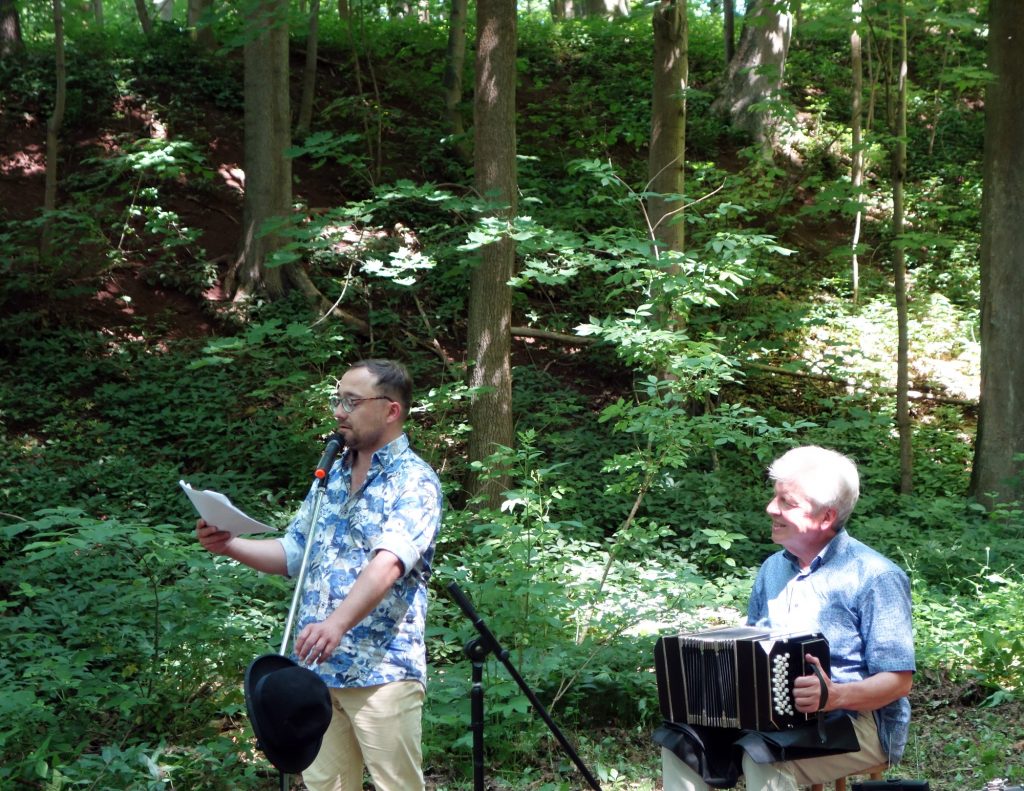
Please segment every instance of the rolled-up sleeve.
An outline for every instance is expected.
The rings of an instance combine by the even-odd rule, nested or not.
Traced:
[[[403,477],[392,508],[382,526],[380,535],[372,548],[374,552],[386,550],[398,557],[403,567],[403,577],[414,571],[429,571],[432,549],[441,522],[442,496],[438,479],[429,468],[424,467],[411,475]]]

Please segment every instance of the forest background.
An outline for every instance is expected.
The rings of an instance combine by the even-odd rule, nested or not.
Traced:
[[[992,155],[995,123],[1020,139],[1021,102],[992,92],[1015,82],[990,79],[1007,63],[990,31],[1021,33],[1013,2],[804,0],[802,5],[696,2],[624,7],[493,3],[459,4],[262,3],[167,5],[0,1],[0,497],[0,722],[0,788],[277,788],[275,774],[255,747],[240,687],[246,665],[279,644],[291,588],[199,550],[179,480],[223,492],[254,517],[282,526],[296,509],[332,424],[325,403],[347,362],[373,355],[403,359],[418,382],[410,437],[443,478],[447,502],[432,588],[424,742],[430,788],[471,788],[470,667],[462,648],[476,633],[446,591],[456,581],[606,789],[659,789],[652,648],[656,635],[740,619],[756,567],[769,552],[765,466],[791,444],[816,442],[848,453],[860,464],[863,493],[850,532],[899,562],[912,577],[918,664],[906,762],[891,775],[929,779],[932,789],[980,789],[991,779],[1024,780],[1022,512],[1021,434],[985,430],[1006,454],[976,452],[987,390],[1019,374],[1018,291],[992,274],[1021,268],[985,222],[1020,169]],[[499,662],[485,663],[487,780],[494,789],[585,788],[585,783]],[[986,381],[982,359],[1003,342],[983,319],[1000,295],[1016,302],[998,316],[1012,347]],[[989,457],[1003,469],[991,488],[976,473]],[[675,148],[661,161],[655,155],[669,127]],[[1022,233],[1013,218],[994,227]]]

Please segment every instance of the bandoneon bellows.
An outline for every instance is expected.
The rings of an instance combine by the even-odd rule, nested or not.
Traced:
[[[804,656],[809,653],[818,658],[826,676],[830,670],[828,642],[820,633],[778,633],[755,627],[726,627],[705,631],[660,637],[655,644],[655,667],[660,708],[663,718],[670,722],[761,730],[786,730],[807,722],[810,717],[795,710],[792,696],[793,682],[797,677],[814,673]]]

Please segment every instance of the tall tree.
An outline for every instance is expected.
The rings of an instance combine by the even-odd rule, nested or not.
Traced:
[[[145,0],[135,0],[136,11],[140,21],[144,34],[148,36],[152,34],[153,30],[153,23]]]
[[[986,128],[984,149],[981,263],[981,398],[971,486],[974,495],[991,506],[998,500],[1024,499],[1024,355],[1020,341],[1024,336],[1024,262],[1024,148],[1021,144],[1021,131],[1024,127],[1024,60],[1020,56],[1020,42],[1024,41],[1024,19],[1018,0],[989,0],[989,67],[994,79],[988,85],[985,104]]]
[[[852,0],[853,21],[850,38],[852,83],[851,120],[851,182],[857,207],[855,214],[851,245],[852,294],[854,303],[859,301],[859,266],[858,251],[863,213],[860,191],[864,176],[864,153],[862,141],[863,97],[863,76],[862,45],[860,33],[861,17],[861,0]]]
[[[282,267],[266,267],[267,256],[281,244],[276,234],[261,232],[267,220],[285,218],[291,211],[291,160],[285,153],[291,143],[289,97],[287,0],[256,0],[250,7],[244,51],[244,159],[245,185],[241,250],[228,280],[229,287],[239,298],[261,291],[273,299],[284,294],[286,284]]]
[[[48,214],[43,226],[40,249],[41,257],[45,262],[51,255],[53,230],[52,213],[56,210],[59,145],[59,133],[63,123],[66,100],[66,75],[63,9],[61,0],[52,0],[52,8],[54,28],[55,63],[55,101],[53,110],[47,122],[46,167],[44,195],[44,211]]]
[[[685,227],[681,213],[683,205],[686,113],[685,96],[688,78],[687,25],[687,0],[663,0],[653,14],[654,54],[651,135],[648,168],[649,176],[647,210],[652,234],[658,250],[683,251],[685,242]]]
[[[747,7],[744,24],[737,51],[728,65],[725,84],[712,106],[713,111],[728,116],[734,127],[749,132],[766,153],[785,146],[778,123],[778,114],[771,111],[765,103],[776,97],[782,84],[793,24],[789,0],[754,0]]]
[[[306,43],[306,55],[303,76],[301,96],[295,135],[299,140],[307,135],[311,127],[313,106],[315,95],[318,49],[318,35],[320,4],[320,0],[311,0]]]
[[[0,0],[0,58],[23,51],[24,47],[18,10],[15,0]]]
[[[192,31],[196,40],[204,50],[210,51],[216,49],[217,43],[212,22],[213,0],[188,0],[187,17],[188,26]]]
[[[500,239],[482,247],[470,281],[467,353],[470,363],[469,384],[477,389],[470,404],[471,432],[468,449],[471,462],[483,460],[501,446],[511,446],[514,437],[511,404],[511,334],[512,294],[509,282],[514,272],[515,242],[507,232]],[[509,223],[515,215],[517,202],[515,99],[516,65],[516,0],[478,0],[474,116],[474,151],[475,185],[479,194],[494,205],[493,215]],[[500,478],[485,481],[475,477],[470,483],[470,493],[484,495],[488,504],[496,507],[508,482]]]
[[[174,13],[174,0],[153,0],[153,5],[159,19],[163,22],[169,22],[173,21]]]
[[[896,97],[895,143],[892,159],[894,245],[893,250],[895,292],[898,334],[897,369],[897,406],[896,419],[899,437],[900,457],[900,493],[910,494],[913,487],[912,441],[912,424],[909,408],[909,327],[905,254],[903,242],[905,214],[904,205],[904,188],[907,166],[907,131],[908,71],[907,28],[905,0],[899,0],[899,36],[900,56]]]
[[[472,158],[471,150],[465,138],[465,128],[460,107],[463,96],[463,71],[465,63],[468,0],[450,0],[449,15],[449,29],[443,85],[445,93],[445,108],[454,149],[461,160],[468,164]]]
[[[724,0],[723,5],[723,35],[724,43],[725,63],[728,64],[732,61],[735,53],[735,4],[734,0]]]

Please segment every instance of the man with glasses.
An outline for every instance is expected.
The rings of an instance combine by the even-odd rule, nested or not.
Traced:
[[[442,497],[438,476],[410,447],[403,426],[411,408],[412,382],[404,367],[391,360],[364,360],[348,369],[338,384],[330,406],[347,448],[329,472],[300,606],[294,650],[298,660],[312,667],[330,687],[334,713],[318,756],[302,776],[309,791],[360,791],[365,764],[377,791],[413,791],[424,788],[421,765],[421,712],[426,680],[425,630],[427,587],[441,515]],[[198,540],[209,551],[227,556],[261,571],[294,577],[299,574],[314,497],[311,491],[282,538],[269,540],[234,537],[200,520],[197,525]]]

